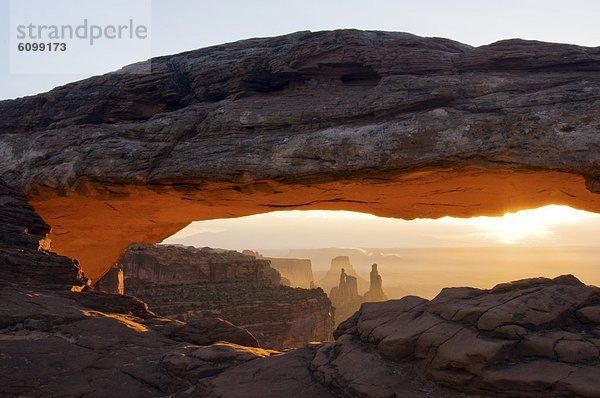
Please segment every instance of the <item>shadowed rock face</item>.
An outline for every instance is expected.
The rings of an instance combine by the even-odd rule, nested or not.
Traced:
[[[193,220],[240,216],[281,209],[345,209],[403,218],[488,215],[554,203],[600,212],[599,185],[600,49],[510,39],[476,48],[441,38],[424,38],[404,33],[347,31],[305,32],[274,38],[246,40],[152,60],[151,75],[112,73],[64,86],[37,96],[0,102],[0,153],[3,157],[0,172],[9,185],[24,190],[37,211],[53,226],[53,239],[57,252],[78,259],[91,279],[96,281],[132,242],[159,242]]]
[[[50,228],[27,203],[23,196],[0,183],[0,304],[0,396],[19,396],[36,397],[59,396],[71,397],[87,395],[100,397],[114,395],[116,391],[126,396],[137,397],[164,395],[167,391],[175,392],[186,387],[176,377],[164,372],[158,364],[162,356],[174,348],[198,344],[208,345],[224,340],[253,347],[259,345],[251,334],[220,319],[209,319],[187,323],[159,317],[148,309],[147,305],[136,298],[88,291],[87,280],[76,263],[71,259],[48,252],[52,242],[46,236]]]
[[[275,269],[271,268],[268,261],[257,259],[234,251],[208,248],[199,249],[191,246],[167,245],[155,245],[133,244],[123,255],[115,266],[124,270],[124,279],[135,279],[157,283],[177,283],[208,282],[212,283],[229,282],[245,283],[263,287],[279,286],[281,277]]]
[[[87,285],[87,280],[83,275],[77,262],[69,258],[50,252],[51,241],[47,238],[50,232],[50,226],[46,224],[27,202],[23,196],[0,181],[0,286],[7,285],[32,286],[63,290],[80,290]]]

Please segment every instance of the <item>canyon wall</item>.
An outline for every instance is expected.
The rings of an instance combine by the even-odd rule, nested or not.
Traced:
[[[208,248],[196,248],[191,246],[134,244],[126,250],[117,263],[117,267],[124,269],[125,279],[136,279],[158,283],[185,283],[201,281],[206,282],[233,282],[250,284],[261,287],[276,286],[280,284],[280,274],[270,266],[269,262],[244,255],[236,251]]]
[[[311,341],[331,341],[333,328],[333,311],[330,301],[322,290],[293,288],[280,285],[280,274],[270,266],[270,261],[232,251],[207,248],[200,249],[174,245],[147,245],[135,244],[127,250],[115,267],[123,273],[125,294],[132,295],[143,300],[160,315],[190,323],[208,317],[215,317],[225,319],[252,333],[263,347],[278,349],[300,347]],[[114,292],[114,287],[108,290]]]
[[[248,250],[245,250],[243,253],[270,261],[271,267],[277,270],[283,278],[287,279],[292,287],[309,288],[314,288],[314,278],[312,270],[312,263],[310,259],[280,258],[262,256],[260,253]]]

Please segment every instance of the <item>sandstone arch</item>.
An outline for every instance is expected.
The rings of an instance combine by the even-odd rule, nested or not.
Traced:
[[[509,40],[475,48],[445,39],[423,38],[403,33],[349,31],[305,32],[274,38],[249,40],[153,59],[151,75],[112,73],[68,85],[37,96],[0,102],[0,147],[2,180],[25,193],[37,212],[53,227],[52,239],[56,252],[79,259],[88,276],[97,280],[131,241],[158,242],[194,220],[239,216],[279,209],[344,209],[402,218],[489,215],[555,203],[600,213],[600,49],[518,40]]]

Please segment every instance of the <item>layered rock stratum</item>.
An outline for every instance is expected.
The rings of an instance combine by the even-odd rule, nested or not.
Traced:
[[[90,279],[98,280],[132,242],[158,243],[195,220],[240,216],[282,209],[328,209],[361,211],[383,216],[407,218],[453,216],[497,215],[512,210],[558,204],[600,212],[600,122],[600,49],[513,39],[476,48],[443,38],[424,38],[405,33],[344,30],[324,32],[300,32],[280,37],[245,40],[150,60],[152,74],[131,74],[135,66],[60,87],[41,95],[0,102],[0,156],[0,173],[6,183],[24,192],[38,213],[53,227],[52,239],[58,253],[77,259]]]
[[[118,270],[122,273],[124,293],[138,298],[149,304],[150,309],[163,316],[187,322],[201,321],[207,317],[223,318],[248,331],[256,338],[262,347],[278,350],[301,347],[312,341],[331,341],[334,324],[334,310],[329,299],[321,289],[306,289],[281,286],[280,274],[270,266],[270,261],[228,250],[171,245],[150,245],[134,244],[126,251],[114,268],[117,272],[111,270],[100,282],[100,288],[113,293],[120,289],[103,281],[107,277],[118,285]]]
[[[312,269],[312,263],[310,259],[287,258],[269,257],[264,256],[258,252],[246,250],[242,253],[270,261],[271,266],[279,272],[283,278],[289,281],[289,285],[293,287],[308,288],[313,288],[315,280]]]

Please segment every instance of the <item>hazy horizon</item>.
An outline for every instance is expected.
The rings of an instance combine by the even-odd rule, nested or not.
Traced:
[[[384,282],[384,289],[389,298],[399,298],[410,294],[432,299],[443,287],[464,286],[490,288],[499,283],[534,277],[554,277],[566,274],[573,274],[587,284],[600,285],[597,260],[600,256],[600,244],[597,238],[600,227],[600,215],[566,207],[552,205],[536,209],[524,210],[499,217],[452,218],[407,220],[384,218],[362,213],[327,211],[297,211],[275,212],[239,218],[195,222],[164,241],[165,244],[181,244],[199,247],[207,246],[241,251],[245,249],[253,250],[270,257],[302,258],[311,260],[316,283],[324,275],[333,257],[347,254],[359,275],[368,280],[371,263],[377,263]]]
[[[463,287],[490,288],[498,284],[521,279],[540,277],[554,278],[561,275],[572,274],[585,283],[600,286],[600,276],[597,261],[600,256],[600,247],[595,246],[587,247],[576,246],[568,247],[539,247],[513,246],[509,247],[441,248],[391,248],[385,249],[341,248],[284,250],[258,250],[261,254],[272,257],[309,258],[313,266],[313,273],[317,282],[323,277],[333,257],[339,255],[347,255],[359,275],[368,281],[371,264],[376,263],[383,280],[383,288],[390,299],[397,299],[409,294],[431,299],[442,289],[448,287]]]

